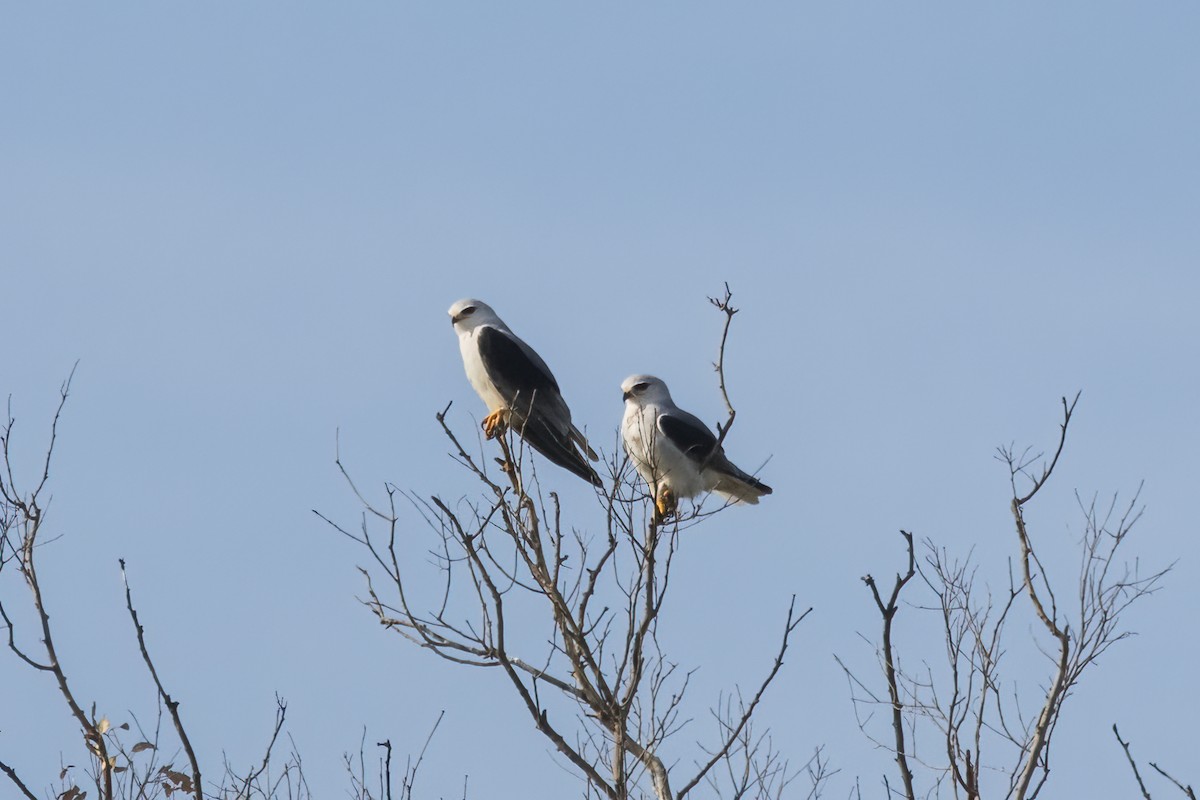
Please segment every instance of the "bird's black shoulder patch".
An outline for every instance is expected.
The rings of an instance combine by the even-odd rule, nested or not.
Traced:
[[[658,424],[663,434],[679,449],[693,459],[702,460],[709,456],[717,443],[717,438],[707,427],[691,419],[686,419],[668,414],[663,414],[659,417]]]
[[[484,366],[496,387],[511,401],[518,393],[529,398],[536,392],[545,393],[550,390],[557,394],[559,390],[557,383],[547,368],[529,355],[523,347],[512,337],[492,327],[483,327],[478,334],[478,346]]]

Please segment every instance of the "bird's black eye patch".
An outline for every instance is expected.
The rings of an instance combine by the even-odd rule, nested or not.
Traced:
[[[648,384],[644,382],[640,382],[635,384],[633,388],[634,392],[644,392],[648,388]]]
[[[468,316],[472,314],[476,311],[476,306],[469,306],[460,311],[460,316]]]

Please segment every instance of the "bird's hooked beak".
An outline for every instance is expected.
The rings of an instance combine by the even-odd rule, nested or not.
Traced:
[[[628,401],[633,395],[632,396],[632,391],[624,391],[622,397],[623,397],[623,401]]]

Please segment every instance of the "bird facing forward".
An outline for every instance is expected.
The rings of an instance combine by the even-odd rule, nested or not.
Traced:
[[[705,491],[713,491],[732,502],[758,503],[760,497],[772,493],[773,489],[733,464],[718,445],[718,439],[700,419],[676,406],[665,383],[659,378],[648,375],[632,375],[621,384],[625,404],[622,431],[624,445],[639,474],[645,479],[654,495],[658,522],[677,512],[678,499],[694,497]]]
[[[482,424],[486,437],[491,440],[507,426],[512,428],[531,446],[549,460],[596,486],[602,486],[602,481],[586,459],[597,460],[597,455],[588,445],[584,436],[572,423],[570,410],[563,399],[557,381],[541,357],[521,339],[517,337],[486,303],[475,299],[463,299],[450,306],[449,313],[457,335],[467,377],[490,411]]]

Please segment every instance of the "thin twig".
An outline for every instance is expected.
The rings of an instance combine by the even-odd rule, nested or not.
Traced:
[[[172,699],[162,683],[147,648],[144,635],[144,628],[140,623],[138,615],[132,603],[131,590],[126,571],[126,564],[123,558],[119,560],[121,575],[125,588],[127,608],[134,626],[141,654],[158,690],[160,697],[167,708],[190,763],[192,771],[195,800],[203,800],[203,792],[201,780],[201,773],[197,758],[178,711],[179,702]]]
[[[1198,799],[1191,785],[1185,785],[1161,768],[1154,762],[1149,762],[1151,767],[1157,771],[1161,775],[1171,782],[1191,800],[1196,800]]]
[[[13,768],[0,760],[0,770],[6,774],[28,800],[39,800],[36,796],[22,781]]]
[[[79,363],[77,359],[67,378],[60,387],[60,398],[51,426],[50,440],[47,449],[41,480],[31,496],[36,500],[49,478],[52,456],[57,438],[57,429],[59,421],[69,395],[70,388],[74,375]]]
[[[1140,790],[1145,800],[1152,800],[1151,796],[1146,787],[1141,776],[1136,763],[1130,751],[1130,744],[1121,738],[1117,725],[1114,722],[1112,729],[1117,740],[1123,749],[1137,781]]]
[[[738,737],[749,722],[767,689],[782,667],[789,642],[790,635],[812,610],[811,606],[796,618],[795,613],[795,597],[793,594],[789,607],[779,650],[776,655],[770,671],[760,685],[758,690],[744,710],[737,724],[733,726],[723,746],[714,753],[709,760],[699,771],[678,793],[677,799],[681,799],[700,782],[713,766],[728,755]]]
[[[243,782],[248,797],[249,791],[253,785],[269,766],[271,755],[279,734],[285,722],[287,706],[286,702],[276,695],[277,708],[274,729],[260,765],[256,770],[249,773]]]
[[[419,754],[411,769],[406,772],[402,789],[402,800],[411,800],[416,777],[427,750],[445,714],[445,710],[442,710],[429,733]],[[387,744],[389,769],[388,790],[388,800],[390,800],[390,764],[391,748],[390,740]]]
[[[21,650],[15,643],[15,633],[13,624],[7,613],[3,603],[0,603],[0,620],[2,618],[8,631],[8,644],[10,649],[23,661],[35,669],[42,671],[53,671],[53,666],[42,664],[34,660]]]
[[[727,387],[724,365],[727,339],[733,317],[739,311],[731,305],[732,294],[727,281],[724,286],[725,293],[723,298],[709,297],[710,303],[724,314],[725,318],[718,353],[718,360],[713,366],[718,374],[720,390],[728,413],[727,420],[723,426],[719,421],[716,425],[719,437],[711,453],[719,452],[736,416],[736,411],[730,400]]]
[[[1063,450],[1065,443],[1067,428],[1076,405],[1081,395],[1081,389],[1069,404],[1065,396],[1060,399],[1064,410],[1064,417],[1060,425],[1060,435],[1055,453],[1049,465],[1043,469],[1043,475],[1039,478],[1035,479],[1029,493],[1016,500],[1018,505],[1023,505],[1031,499],[1041,488],[1051,475]]]

